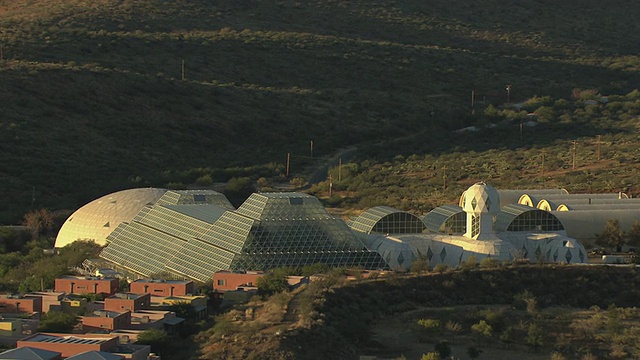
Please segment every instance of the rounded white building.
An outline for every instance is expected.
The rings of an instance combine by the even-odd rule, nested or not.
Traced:
[[[106,238],[121,222],[130,222],[143,207],[154,204],[167,190],[156,188],[138,188],[124,190],[109,194],[92,201],[81,207],[68,217],[62,226],[56,238],[55,247],[63,247],[77,240],[92,240],[101,245],[106,245]]]

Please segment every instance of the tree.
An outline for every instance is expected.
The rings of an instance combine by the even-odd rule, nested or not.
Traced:
[[[636,247],[640,246],[640,222],[636,221],[635,220],[631,228],[627,233],[627,245],[632,246]]]
[[[479,322],[473,325],[472,324],[471,330],[476,333],[480,334],[480,335],[489,337],[492,335],[493,331],[492,327],[484,320],[480,320]]]
[[[434,345],[434,350],[437,352],[441,359],[448,358],[451,354],[451,349],[448,342],[449,341],[443,340]]]
[[[281,268],[276,268],[261,278],[257,280],[258,293],[262,295],[269,295],[273,294],[277,292],[281,292],[289,289],[289,285],[287,279],[287,269]]]
[[[41,332],[47,332],[70,333],[72,332],[74,328],[78,323],[79,319],[75,314],[71,314],[59,311],[50,311],[42,316],[37,330]]]
[[[479,357],[483,351],[480,349],[473,346],[469,346],[467,349],[467,353],[468,355],[471,359],[475,359]]]
[[[479,264],[480,268],[499,268],[501,265],[500,261],[497,259],[488,257],[483,259],[482,259]]]
[[[558,352],[554,352],[552,353],[551,354],[551,360],[566,360],[566,357],[562,354]]]
[[[433,319],[420,319],[419,321],[418,319],[418,324],[424,328],[427,333],[433,334],[440,333],[442,330],[441,322],[439,320]]]
[[[430,267],[429,264],[429,260],[423,255],[419,255],[416,259],[412,261],[410,267],[409,271],[413,273],[418,273],[428,272]]]
[[[421,360],[440,360],[440,357],[438,353],[434,352],[430,352],[426,354],[424,354],[422,355]]]
[[[45,235],[53,228],[54,224],[54,216],[46,209],[42,208],[42,209],[32,211],[24,215],[23,221],[23,225],[27,227],[31,231],[33,240],[41,235]]]
[[[470,255],[465,261],[461,262],[460,266],[463,271],[468,271],[474,269],[478,266],[478,263],[477,259],[474,255]]]
[[[538,351],[540,347],[544,345],[543,331],[537,324],[533,323],[529,325],[527,335],[526,342],[534,351]]]
[[[619,219],[609,219],[606,224],[602,234],[596,234],[596,244],[603,247],[617,249],[615,250],[620,251],[621,246],[624,245],[624,232],[619,228]]]
[[[169,348],[170,343],[170,339],[169,335],[165,332],[161,330],[155,329],[149,329],[140,333],[137,338],[137,343],[145,345],[150,345],[153,351],[161,354]]]

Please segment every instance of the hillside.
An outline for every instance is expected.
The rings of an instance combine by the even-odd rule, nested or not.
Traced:
[[[237,359],[353,359],[360,355],[374,355],[390,358],[418,359],[442,340],[449,343],[456,358],[467,359],[468,346],[483,350],[482,359],[549,359],[552,352],[564,354],[564,359],[593,359],[584,356],[590,353],[598,359],[625,359],[637,357],[640,313],[635,307],[639,277],[634,267],[508,265],[498,268],[481,266],[477,268],[423,274],[401,275],[393,274],[370,280],[345,281],[333,275],[294,292],[277,294],[265,301],[254,300],[218,316],[214,326],[195,338],[201,345],[201,357]]]
[[[627,94],[640,84],[640,61],[635,49],[640,40],[637,5],[619,1],[604,6],[593,0],[564,3],[530,0],[506,3],[493,0],[470,3],[463,1],[353,1],[339,0],[262,2],[249,0],[205,1],[70,0],[62,2],[50,0],[0,0],[0,191],[5,195],[0,206],[0,223],[17,223],[26,211],[41,207],[73,209],[94,198],[119,189],[137,186],[185,187],[195,183],[204,186],[241,177],[282,180],[287,153],[292,153],[292,178],[321,158],[353,145],[375,144],[401,138],[437,138],[444,144],[452,142],[451,131],[483,120],[470,114],[470,93],[475,90],[478,107],[521,101],[538,94],[569,98],[573,89],[597,89],[603,94]],[[425,153],[424,144],[408,142],[402,154]],[[393,156],[394,146],[383,152],[372,153],[371,160]],[[552,132],[551,137],[567,135]]]

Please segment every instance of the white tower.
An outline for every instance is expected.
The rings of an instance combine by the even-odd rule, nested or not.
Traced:
[[[493,229],[494,217],[500,210],[500,201],[498,192],[495,188],[482,182],[480,182],[471,186],[464,194],[463,205],[463,209],[467,214],[467,222],[466,232],[464,236],[472,239],[481,240],[496,239]]]

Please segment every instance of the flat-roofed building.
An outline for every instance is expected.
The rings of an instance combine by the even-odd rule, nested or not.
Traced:
[[[117,312],[129,310],[129,311],[134,312],[141,310],[149,309],[151,302],[151,294],[118,293],[117,293],[109,297],[105,298],[104,303],[104,310],[117,311]]]
[[[207,314],[207,297],[202,295],[187,295],[183,296],[170,296],[166,297],[156,296],[152,296],[151,299],[152,308],[156,309],[171,310],[174,305],[187,304],[191,306],[193,310],[193,315],[196,320],[203,319]]]
[[[42,298],[38,297],[25,297],[21,295],[11,294],[7,294],[3,295],[0,295],[0,313],[27,313],[42,312]]]
[[[195,293],[195,286],[192,280],[151,280],[141,279],[131,282],[129,291],[132,293],[141,294],[150,294],[158,296],[182,296]]]
[[[117,292],[119,288],[119,279],[115,278],[105,278],[94,276],[63,276],[63,277],[55,279],[55,291],[73,294],[94,294],[111,295]]]
[[[2,318],[0,321],[0,336],[7,337],[14,337],[22,335],[22,325],[23,321],[19,318],[11,319]]]
[[[26,298],[30,298],[37,297],[41,299],[42,303],[42,312],[45,313],[49,312],[50,310],[54,310],[58,311],[61,310],[61,303],[65,296],[65,292],[54,292],[44,291],[42,292],[31,292],[23,295]]]
[[[110,330],[125,329],[129,327],[131,323],[131,311],[118,312],[106,310],[97,310],[81,317],[81,321],[84,333],[96,330]]]
[[[265,276],[265,272],[261,271],[234,271],[222,270],[214,273],[213,278],[213,289],[218,292],[231,291],[236,290],[240,288],[245,289],[257,289],[257,283],[259,279]]]
[[[17,348],[27,347],[41,349],[60,353],[63,358],[68,358],[85,352],[92,351],[106,352],[121,356],[126,359],[137,360],[146,360],[150,353],[150,347],[146,345],[124,344],[119,343],[119,334],[75,334],[43,333],[36,333],[17,342]]]
[[[145,330],[153,328],[166,330],[168,333],[172,333],[175,327],[185,321],[185,318],[177,317],[175,313],[171,311],[157,310],[141,310],[131,314],[131,322],[128,328],[134,330]]]

